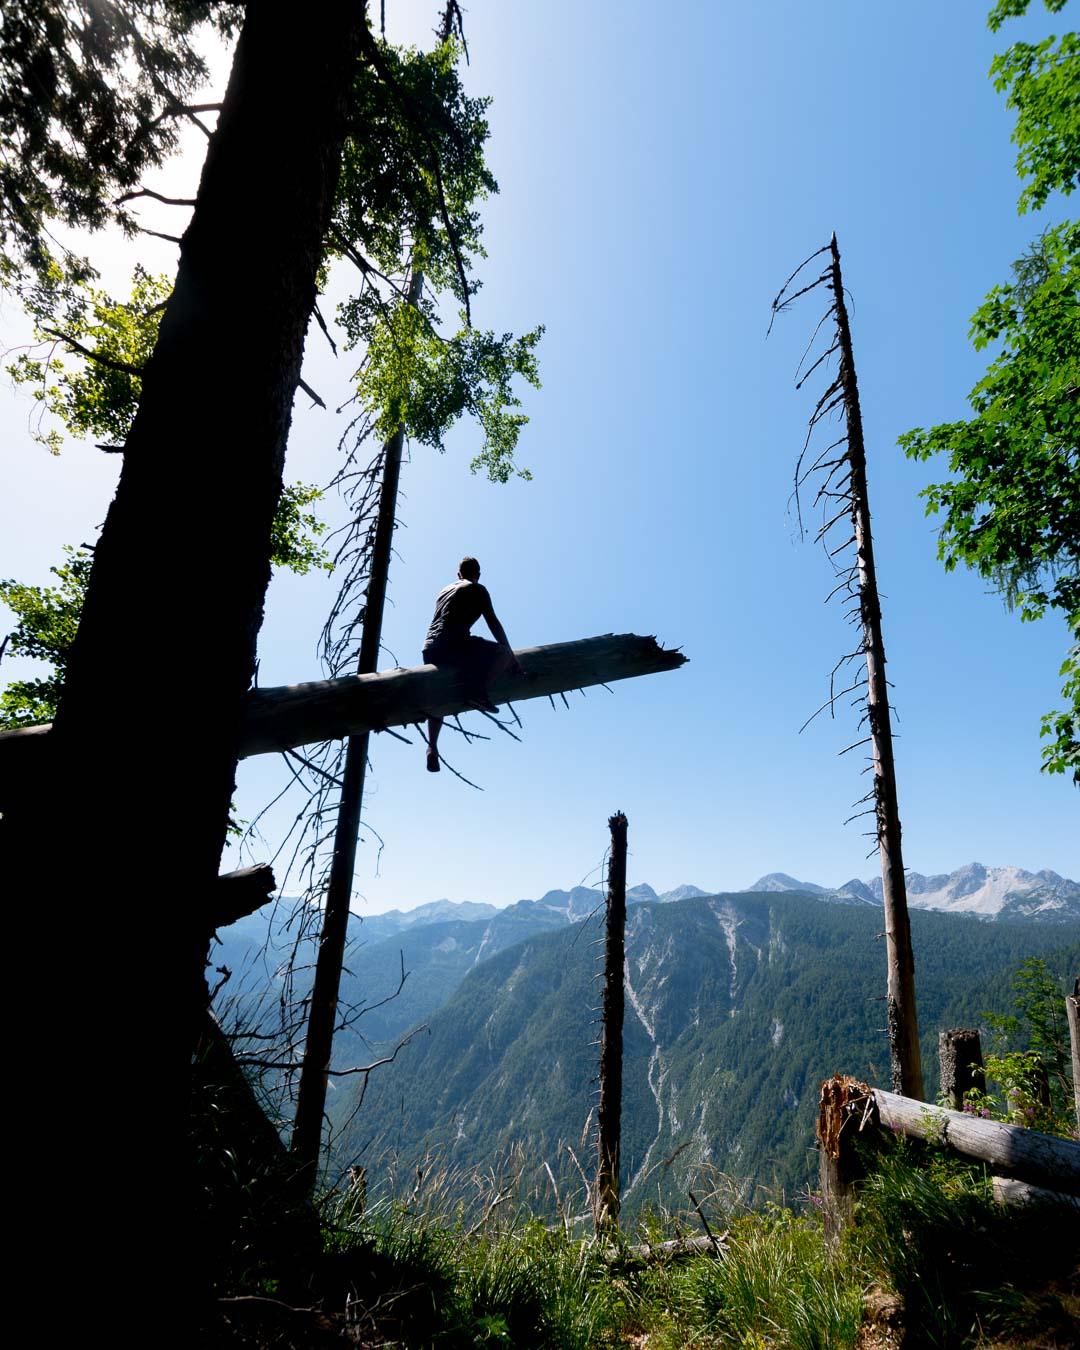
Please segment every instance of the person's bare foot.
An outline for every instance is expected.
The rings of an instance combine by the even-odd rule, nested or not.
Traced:
[[[439,772],[441,767],[439,757],[437,750],[429,748],[427,751],[427,770],[434,773]]]

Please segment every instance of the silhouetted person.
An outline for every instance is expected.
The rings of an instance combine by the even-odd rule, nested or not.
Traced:
[[[441,591],[436,600],[435,613],[424,642],[423,658],[426,663],[459,669],[464,673],[467,692],[475,706],[490,712],[499,711],[488,696],[488,687],[497,676],[508,669],[517,674],[524,674],[514,655],[504,630],[494,611],[489,593],[479,581],[481,570],[476,558],[464,557],[459,565],[457,581]],[[437,744],[443,718],[428,718],[427,770],[438,773],[440,767]],[[471,626],[482,616],[496,641],[492,642],[471,634]]]

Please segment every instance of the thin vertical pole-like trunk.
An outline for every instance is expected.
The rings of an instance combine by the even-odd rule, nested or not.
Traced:
[[[347,934],[368,757],[369,732],[348,738],[323,921],[310,1004],[291,1145],[292,1155],[309,1188],[315,1185],[321,1148],[323,1119]],[[394,531],[405,430],[400,425],[384,446],[380,496],[356,673],[367,674],[377,671]],[[419,303],[423,285],[423,275],[418,268],[412,273],[407,303],[415,307]]]
[[[624,1000],[624,968],[626,901],[626,863],[628,820],[623,813],[618,812],[609,819],[610,849],[608,877],[598,1116],[598,1160],[593,1204],[595,1231],[618,1226],[620,1207],[619,1179],[620,1163]]]
[[[834,295],[840,358],[839,376],[847,422],[852,505],[860,605],[867,674],[867,714],[872,751],[877,832],[882,873],[888,972],[887,985],[887,1011],[893,1091],[921,1100],[924,1096],[914,983],[914,968],[903,861],[880,605],[875,568],[867,484],[865,448],[856,373],[836,235],[831,240],[831,287]]]
[[[1073,993],[1066,998],[1066,1011],[1071,1047],[1071,1058],[1076,1116],[1078,1133],[1080,1133],[1080,978],[1076,978]]]

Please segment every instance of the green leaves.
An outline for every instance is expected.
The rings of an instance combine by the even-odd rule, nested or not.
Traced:
[[[1024,621],[1036,620],[1053,608],[1061,612],[1080,642],[1080,224],[1067,222],[1045,231],[1013,268],[1013,282],[993,289],[972,319],[970,335],[977,350],[996,346],[998,354],[969,396],[973,418],[906,433],[898,442],[910,458],[921,460],[944,454],[952,479],[924,489],[928,513],[944,516],[937,552],[948,571],[963,563],[991,582]],[[1019,115],[1013,138],[1020,148],[1016,170],[1028,182],[1020,197],[1020,211],[1041,207],[1054,189],[1070,194],[1080,177],[1080,35],[1070,33],[1035,44],[1017,43],[993,60],[990,76]],[[1060,670],[1067,709],[1042,717],[1043,770],[1053,773],[1069,772],[1080,786],[1080,648],[1074,647]],[[991,30],[1027,11],[1030,0],[999,0],[988,17]],[[1044,0],[1048,11],[1060,13],[1067,0]]]
[[[144,171],[161,163],[177,147],[177,124],[189,95],[207,76],[207,65],[193,44],[198,31],[208,24],[227,34],[238,24],[241,6],[209,0],[93,0],[5,0],[0,57],[0,138],[5,148],[0,164],[0,242],[7,276],[28,275],[48,266],[53,223],[96,229],[115,219],[129,229],[133,228],[115,196],[137,186]]]
[[[172,288],[168,278],[152,276],[137,266],[129,299],[120,303],[89,283],[66,277],[52,261],[44,278],[30,293],[28,308],[34,320],[38,347],[19,353],[6,369],[16,384],[29,384],[42,409],[60,420],[71,436],[104,438],[121,445],[126,438],[141,394],[141,373],[156,342],[161,315]],[[63,436],[54,428],[43,430],[40,418],[33,436],[53,453],[59,453]]]
[[[465,414],[476,420],[484,439],[470,466],[498,483],[529,473],[513,464],[518,438],[527,420],[513,391],[514,375],[539,388],[535,351],[542,327],[520,337],[473,329],[468,304],[480,285],[472,275],[474,259],[484,256],[477,204],[498,187],[484,160],[488,100],[466,97],[456,69],[458,45],[446,40],[430,53],[378,44],[359,71],[354,89],[353,135],[347,143],[330,236],[330,252],[355,264],[363,279],[357,294],[338,308],[348,347],[366,353],[355,378],[358,400],[370,415],[375,433],[385,441],[402,425],[408,437],[442,452],[451,426]],[[462,309],[460,329],[448,337],[440,329],[439,295],[449,295]],[[404,299],[406,276],[423,275],[425,293],[414,306]]]
[[[511,386],[515,374],[539,388],[535,348],[543,332],[542,326],[518,338],[462,327],[449,339],[438,334],[430,301],[415,307],[402,302],[390,310],[365,311],[357,301],[342,307],[341,315],[351,346],[365,341],[367,357],[355,376],[359,400],[371,413],[377,434],[385,440],[402,424],[408,436],[442,453],[449,428],[466,412],[476,419],[483,433],[483,445],[470,464],[474,472],[482,468],[491,481],[506,482],[513,472],[527,479],[530,473],[513,465],[519,433],[529,419],[517,410],[521,405]]]
[[[995,288],[973,318],[971,332],[976,347],[1000,342],[1000,353],[968,397],[975,416],[970,420],[910,431],[899,439],[907,455],[918,460],[944,453],[954,479],[924,489],[928,514],[944,513],[938,553],[949,571],[962,561],[998,586],[1026,620],[1038,618],[1051,606],[1071,615],[1080,611],[1080,582],[1076,574],[1080,538],[1080,226],[1070,225],[1046,232],[1036,247],[1043,271],[1042,281],[1027,290],[1016,284]]]
[[[1053,190],[1071,193],[1080,176],[1080,34],[1067,33],[1059,40],[1052,36],[1036,44],[1018,42],[994,58],[989,70],[997,91],[1007,93],[1006,105],[1018,113],[1012,139],[1019,148],[1016,171],[1021,179],[1030,179],[1019,199],[1019,212],[1041,208]],[[1020,16],[1028,9],[1028,0],[1000,0],[987,19],[991,29],[996,32],[1007,18]],[[1053,13],[1061,12],[1067,0],[1045,0],[1046,8]]]
[[[16,616],[18,624],[8,641],[11,653],[47,662],[53,669],[43,678],[13,681],[0,694],[0,728],[9,729],[46,723],[54,716],[63,680],[67,656],[78,626],[92,560],[88,552],[65,546],[66,562],[50,569],[60,584],[56,586],[32,587],[10,580],[0,580],[0,598]]]

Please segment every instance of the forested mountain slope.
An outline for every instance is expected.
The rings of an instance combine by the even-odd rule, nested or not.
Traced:
[[[811,1181],[813,1126],[819,1081],[838,1068],[887,1086],[888,1052],[882,1028],[885,975],[880,912],[869,906],[830,905],[808,895],[742,893],[632,906],[628,918],[622,1183],[631,1208],[656,1195],[680,1196],[708,1166],[751,1182],[781,1186],[789,1196]],[[361,1111],[338,1139],[338,1162],[363,1161],[374,1169],[389,1149],[407,1166],[430,1150],[462,1165],[484,1165],[515,1142],[523,1145],[538,1170],[546,1162],[563,1178],[573,1174],[567,1144],[578,1150],[594,1106],[600,925],[596,919],[529,938],[476,965],[422,1034],[372,1080]],[[1009,977],[1023,956],[1040,954],[1061,977],[1080,966],[1080,925],[988,924],[955,915],[912,914],[924,1055],[934,1091],[937,1031],[944,1026],[978,1024],[980,1010],[1007,1006]],[[336,1104],[343,1126],[355,1103],[341,1091]]]

